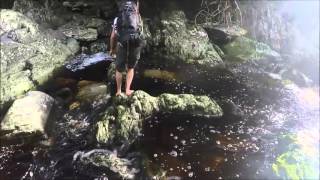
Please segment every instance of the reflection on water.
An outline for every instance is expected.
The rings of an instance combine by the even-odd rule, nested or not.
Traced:
[[[221,119],[206,119],[198,117],[190,117],[182,115],[160,114],[151,118],[145,123],[142,143],[147,155],[148,170],[157,180],[161,175],[170,179],[228,179],[232,178],[249,179],[276,179],[280,178],[289,179],[313,179],[319,177],[319,97],[318,88],[300,88],[292,84],[288,85],[283,89],[279,88],[270,94],[270,89],[263,95],[256,97],[254,92],[248,87],[238,86],[237,81],[231,80],[225,76],[209,81],[209,85],[212,91],[201,90],[220,102],[226,113]],[[171,92],[182,90],[187,93],[192,89],[192,85],[179,84],[178,88],[167,88]],[[234,105],[221,103],[226,99]],[[258,92],[266,87],[257,85]],[[235,105],[240,113],[233,113]],[[171,87],[172,82],[166,83],[167,87]],[[220,89],[213,88],[216,84]],[[162,83],[157,80],[155,84]]]
[[[220,118],[212,118],[192,117],[181,114],[158,114],[146,120],[144,124],[144,131],[140,146],[145,154],[144,167],[148,175],[156,178],[161,177],[169,179],[261,179],[298,178],[302,179],[318,177],[319,157],[319,97],[318,88],[300,88],[288,82],[284,88],[280,80],[274,80],[265,74],[259,72],[259,68],[245,65],[245,67],[236,67],[233,72],[225,71],[213,73],[199,73],[186,69],[185,75],[177,70],[177,74],[161,71],[139,71],[133,83],[134,89],[141,89],[153,95],[158,95],[164,92],[173,93],[190,93],[200,95],[207,95],[217,101],[224,111],[224,116]],[[107,105],[99,105],[79,111],[79,105],[72,103],[56,112],[56,118],[58,136],[48,142],[42,142],[36,145],[15,145],[7,146],[2,144],[0,152],[0,179],[11,177],[18,179],[70,179],[74,178],[83,179],[92,179],[98,177],[107,177],[103,173],[93,170],[86,174],[72,166],[72,157],[76,151],[90,150],[97,147],[87,141],[87,136],[91,133],[89,128],[99,113],[105,109]],[[72,91],[80,78],[62,77],[64,84],[59,81],[54,85],[60,88],[70,87]],[[101,76],[92,75],[85,78],[101,81]],[[183,81],[172,81],[178,77],[184,77]],[[98,74],[107,74],[105,72],[94,70]],[[49,92],[56,93],[57,90],[53,89]],[[233,74],[237,74],[236,78]]]
[[[148,120],[145,124],[145,129],[143,141],[144,147],[152,166],[159,166],[151,169],[161,169],[166,172],[166,177],[173,177],[201,179],[236,178],[257,178],[261,172],[260,167],[266,159],[261,152],[262,144],[261,140],[253,138],[226,128],[220,123],[225,119],[207,119],[195,117],[187,117],[183,115],[168,115],[160,114]],[[156,174],[157,172],[152,172]]]

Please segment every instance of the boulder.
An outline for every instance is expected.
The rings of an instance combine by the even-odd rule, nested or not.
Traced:
[[[63,32],[65,36],[76,39],[82,41],[93,41],[97,40],[98,34],[96,29],[83,27],[70,27],[68,28],[64,27],[64,28],[60,30]]]
[[[161,62],[156,63],[163,63],[169,66],[174,67],[178,64],[188,64],[204,66],[208,67],[212,67],[222,62],[221,58],[212,45],[209,40],[208,35],[202,27],[187,23],[186,17],[183,11],[174,10],[170,11],[164,11],[161,15],[161,19],[158,27],[151,31],[152,39],[151,47],[157,48],[155,56],[161,57]]]
[[[131,159],[122,158],[118,157],[117,153],[104,149],[95,149],[88,152],[84,152],[80,151],[74,154],[73,161],[78,167],[80,169],[88,169],[88,166],[92,166],[96,168],[107,169],[112,172],[112,179],[135,179],[137,173],[139,173],[139,169],[133,161],[134,159],[129,160]],[[85,170],[83,174],[86,174]],[[111,178],[110,175],[109,178]]]
[[[230,41],[237,37],[243,36],[247,34],[247,31],[244,29],[236,25],[229,26],[225,25],[203,24],[205,25],[202,25],[208,34],[210,39],[211,40],[215,43],[218,44],[222,44]]]
[[[67,41],[67,45],[69,49],[73,52],[78,52],[80,49],[80,45],[78,41],[76,39],[72,38],[68,38]]]
[[[42,92],[36,91],[30,91],[23,97],[14,101],[14,102],[8,111],[1,123],[1,130],[5,132],[9,136],[16,135],[20,133],[29,134],[27,133],[34,134],[40,133],[41,134],[45,134],[45,130],[50,112],[54,102],[54,99],[48,95]]]
[[[198,116],[213,117],[221,117],[223,113],[220,107],[216,103],[216,102],[205,96],[196,96],[189,94],[182,94],[178,95],[168,94],[163,94],[158,97],[151,96],[143,91],[135,91],[132,96],[127,97],[125,96],[116,97],[111,107],[106,110],[105,115],[97,124],[96,138],[99,143],[104,143],[108,144],[116,142],[126,145],[129,145],[134,142],[137,137],[141,134],[142,128],[142,124],[144,119],[151,116],[155,113],[159,112],[172,113],[181,113]]]
[[[205,116],[211,117],[216,116],[222,116],[222,112],[221,109],[218,104],[217,104],[208,97],[206,96],[196,96],[189,94],[182,94],[178,95],[170,94],[164,93],[166,94],[163,94],[158,97],[160,110],[164,112],[169,112],[178,113],[176,112],[188,113],[192,115]]]
[[[280,58],[280,54],[273,50],[267,45],[253,40],[245,37],[238,37],[233,41],[225,45],[223,48],[224,51],[227,59],[232,61],[241,62],[249,60],[258,60],[270,57],[273,58]]]
[[[103,52],[107,52],[107,44],[103,41],[98,41],[94,42],[90,44],[90,53],[94,54],[95,53]]]
[[[64,1],[62,4],[63,6],[69,8],[73,11],[78,11],[85,8],[89,8],[89,5],[87,3],[80,1],[76,2]]]
[[[62,25],[67,22],[70,18],[70,14],[66,14],[68,13],[63,10],[65,9],[60,8],[61,5],[56,1],[43,1],[23,0],[15,0],[14,5],[12,9],[21,13],[25,15],[29,18],[41,25],[48,27],[56,27]]]
[[[88,103],[96,101],[104,97],[109,96],[108,91],[107,85],[106,85],[102,83],[93,83],[95,84],[90,84],[86,86],[80,88],[75,98],[81,102],[88,102]]]
[[[36,86],[45,82],[52,76],[54,71],[61,67],[67,59],[75,53],[73,48],[72,50],[60,40],[47,33],[41,32],[37,23],[36,23],[22,14],[11,10],[6,10],[2,9],[0,12],[1,17],[0,26],[5,32],[1,37],[1,83],[6,85],[1,87],[1,96],[0,105],[2,105],[27,91],[36,87]],[[2,39],[6,39],[6,41],[2,41]]]
[[[98,29],[103,29],[106,24],[108,23],[101,19],[97,18],[91,18],[86,16],[80,15],[76,15],[76,14],[72,16],[72,20],[69,22],[60,27],[59,26],[59,31],[61,31],[65,36],[73,38],[82,41],[93,41],[97,40],[98,36]]]
[[[73,59],[67,63],[65,67],[69,70],[73,72],[75,72],[88,69],[91,67],[96,66],[101,66],[113,61],[113,59],[109,54],[101,52],[98,53],[90,55],[83,53],[82,53],[78,55]]]

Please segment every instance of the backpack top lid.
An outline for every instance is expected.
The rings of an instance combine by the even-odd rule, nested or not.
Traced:
[[[122,1],[120,5],[119,11],[121,12],[126,11],[133,11],[137,9],[137,7],[136,3],[132,0],[125,0],[127,1]]]
[[[123,32],[124,31],[129,31],[134,32],[138,31],[139,15],[138,17],[137,11],[136,13],[137,8],[136,4],[132,1],[125,1],[121,6],[120,17],[118,22],[119,24],[119,30]]]

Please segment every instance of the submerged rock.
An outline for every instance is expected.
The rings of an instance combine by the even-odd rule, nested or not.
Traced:
[[[25,97],[15,100],[5,116],[1,124],[1,130],[8,134],[10,136],[15,135],[21,133],[30,133],[35,134],[37,133],[44,134],[47,123],[47,120],[54,102],[54,99],[48,95],[42,92],[36,91],[32,91],[27,93]]]
[[[185,64],[200,65],[205,66],[212,67],[222,62],[221,58],[212,45],[209,40],[208,36],[206,32],[203,28],[199,26],[195,26],[187,23],[186,17],[183,11],[166,11],[161,14],[161,19],[159,27],[155,28],[154,32],[151,32],[152,36],[152,46],[157,48],[157,52],[156,56],[162,57],[163,61],[157,63],[164,63],[168,66],[173,66],[174,67],[178,64]]]
[[[0,106],[29,90],[34,88],[38,85],[43,83],[52,77],[54,71],[61,67],[68,58],[74,54],[73,49],[70,49],[58,39],[54,38],[52,35],[40,31],[38,24],[33,21],[22,14],[11,10],[6,10],[2,9],[0,12],[1,18],[0,27],[6,32],[0,37],[7,36],[5,37],[11,41],[1,41],[1,83],[6,85],[1,87],[1,97]]]
[[[107,85],[106,85],[102,83],[96,83],[94,84],[90,84],[79,89],[79,90],[76,96],[76,99],[82,102],[89,102],[87,103],[93,102],[104,97],[109,96],[110,98],[108,91]]]
[[[75,154],[72,160],[81,166],[86,167],[89,165],[99,168],[102,168],[107,169],[111,171],[117,175],[118,176],[114,178],[129,179],[135,179],[137,173],[139,173],[139,168],[135,167],[134,166],[133,160],[131,160],[123,158],[118,157],[118,155],[114,152],[108,151],[110,150],[101,149],[97,149],[87,152],[82,152],[80,151]],[[82,173],[86,175],[86,172]]]
[[[245,37],[238,37],[233,41],[227,44],[223,47],[223,49],[227,57],[227,59],[238,62],[240,61],[241,62],[249,60],[258,60],[263,59],[269,57],[276,58],[280,58],[280,54],[273,50],[267,45],[263,43],[258,42]]]
[[[116,97],[114,100],[113,105],[106,110],[104,118],[100,121],[97,124],[96,138],[99,143],[108,143],[106,144],[117,142],[126,146],[127,146],[134,142],[141,133],[142,129],[142,124],[144,119],[151,116],[155,113],[159,112],[174,113],[185,113],[191,115],[211,117],[220,117],[223,113],[220,107],[216,103],[216,102],[205,96],[196,96],[189,94],[174,95],[172,94],[163,94],[158,97],[151,96],[143,91],[137,91],[133,93],[133,95],[128,97],[124,96]]]

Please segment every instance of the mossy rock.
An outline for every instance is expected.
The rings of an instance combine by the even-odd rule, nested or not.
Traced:
[[[65,61],[75,52],[60,40],[47,33],[41,32],[37,24],[22,14],[11,10],[2,9],[0,12],[1,20],[0,24],[5,33],[3,36],[6,36],[7,41],[1,41],[1,83],[6,85],[1,87],[1,97],[0,106],[12,100],[30,90],[35,89],[37,85],[41,85],[49,79],[58,68],[62,67]]]
[[[227,44],[223,47],[223,49],[226,55],[226,59],[236,62],[242,62],[250,60],[258,60],[263,59],[269,57],[278,58],[281,56],[277,52],[273,50],[267,45],[263,43],[255,41],[251,39],[244,37],[238,37],[233,41]]]
[[[319,176],[319,154],[318,157],[315,157],[306,152],[306,149],[303,149],[304,141],[299,140],[298,134],[285,134],[280,137],[279,142],[279,147],[283,149],[283,152],[277,157],[275,161],[272,165],[272,170],[279,178],[284,179],[317,179]]]
[[[277,174],[276,175],[282,179],[317,179],[319,176],[319,171],[317,171],[319,164],[318,164],[313,160],[309,158],[301,151],[297,149],[296,150],[290,151],[287,152],[282,154],[277,158],[275,163],[272,166],[273,171]]]
[[[108,144],[117,143],[131,145],[142,132],[142,124],[145,119],[158,112],[173,113],[181,113],[188,114],[192,116],[215,117],[221,117],[223,113],[222,110],[215,101],[206,96],[196,96],[189,94],[173,95],[175,94],[163,94],[158,97],[151,96],[143,91],[135,91],[133,95],[129,97],[125,96],[114,97],[112,106],[107,109],[104,116],[96,126],[97,130],[96,134],[96,138],[99,143]]]
[[[222,62],[221,58],[212,45],[205,30],[202,27],[187,23],[187,19],[183,11],[175,10],[167,10],[162,13],[158,28],[154,28],[154,32],[151,32],[152,36],[152,45],[157,51],[156,56],[160,57],[161,61],[154,63],[163,64],[169,67],[174,67],[180,64],[189,64],[193,65],[213,67]]]

